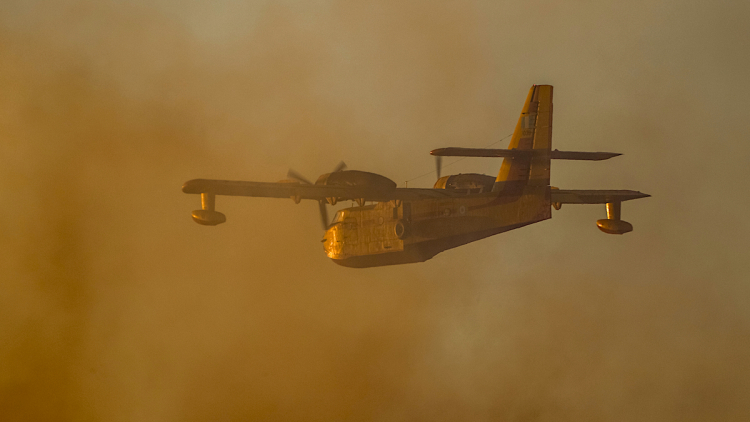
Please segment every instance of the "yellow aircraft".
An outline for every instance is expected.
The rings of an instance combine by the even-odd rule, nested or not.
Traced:
[[[596,221],[600,230],[609,234],[622,234],[632,231],[632,225],[620,219],[621,202],[650,196],[637,191],[623,190],[564,190],[549,186],[551,159],[584,160],[603,160],[619,155],[615,153],[558,151],[551,149],[553,87],[549,85],[534,85],[530,89],[508,149],[441,148],[431,151],[439,163],[442,156],[483,157],[504,157],[498,177],[476,174],[462,174],[440,177],[440,167],[438,163],[438,179],[432,189],[414,188],[398,188],[396,183],[382,175],[346,169],[342,162],[334,172],[321,175],[314,184],[290,170],[289,180],[273,183],[196,179],[186,182],[182,189],[185,193],[201,195],[202,210],[193,211],[192,218],[199,224],[213,226],[226,221],[225,215],[215,210],[215,195],[290,198],[297,204],[303,199],[318,200],[325,233],[323,241],[327,256],[339,265],[357,268],[423,262],[443,251],[507,231],[551,218],[551,208],[559,209],[564,204],[606,204],[607,218]],[[354,200],[358,205],[338,211],[330,225],[327,217],[326,204],[334,205],[343,200]]]

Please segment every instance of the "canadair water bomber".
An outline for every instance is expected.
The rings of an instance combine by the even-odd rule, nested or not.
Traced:
[[[621,219],[621,202],[650,196],[641,192],[628,190],[565,190],[550,186],[550,168],[552,159],[597,161],[611,158],[621,154],[600,152],[579,152],[552,150],[553,87],[549,85],[533,85],[529,92],[507,149],[442,148],[431,151],[437,162],[444,156],[478,157],[503,157],[498,177],[478,174],[459,174],[440,177],[440,168],[438,163],[438,180],[432,188],[399,188],[395,182],[381,175],[357,170],[347,170],[343,163],[331,173],[323,174],[313,183],[290,169],[287,180],[274,183],[196,179],[185,182],[182,189],[184,193],[201,195],[202,209],[191,212],[193,220],[202,225],[213,226],[226,222],[225,215],[215,210],[216,195],[285,198],[298,203],[302,200],[313,200],[318,202],[325,233],[322,241],[327,256],[340,265],[357,268],[423,262],[446,250],[551,218],[552,208],[559,210],[563,204],[604,204],[607,218],[596,221],[598,228],[606,234],[622,234],[632,231],[632,225]],[[358,205],[339,210],[329,223],[326,207],[341,201],[353,201]]]

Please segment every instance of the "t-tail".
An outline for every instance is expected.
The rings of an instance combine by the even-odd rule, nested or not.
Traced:
[[[505,157],[493,187],[493,191],[507,193],[515,193],[520,194],[528,186],[549,186],[552,132],[552,109],[553,87],[549,85],[533,85],[529,92],[511,140],[508,149],[517,153]],[[520,151],[530,151],[524,154]]]
[[[621,202],[651,196],[638,191],[626,190],[565,190],[549,187],[551,159],[595,161],[605,160],[621,155],[620,153],[600,152],[560,151],[551,149],[552,135],[553,87],[549,85],[533,85],[529,92],[511,140],[508,149],[467,148],[457,147],[439,148],[430,152],[435,156],[485,157],[503,157],[503,162],[492,189],[506,200],[511,200],[524,198],[525,204],[519,210],[529,210],[529,204],[537,203],[542,206],[532,206],[531,214],[523,217],[524,221],[539,221],[550,217],[550,206],[559,210],[563,204],[605,204],[607,218],[598,220],[597,225],[601,231],[610,234],[623,234],[633,230],[631,224],[621,220]]]

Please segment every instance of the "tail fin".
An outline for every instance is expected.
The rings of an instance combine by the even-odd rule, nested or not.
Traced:
[[[532,150],[536,152],[527,156],[515,156],[505,157],[494,185],[493,191],[521,193],[526,186],[548,186],[550,177],[550,161],[552,130],[552,105],[553,87],[549,85],[533,85],[530,90],[524,105],[508,149]]]

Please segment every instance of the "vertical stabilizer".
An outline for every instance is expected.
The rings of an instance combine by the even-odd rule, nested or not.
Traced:
[[[553,87],[549,85],[533,85],[529,92],[511,140],[508,149],[533,150],[533,154],[522,156],[505,157],[495,183],[493,191],[511,192],[520,194],[526,186],[548,186],[550,175],[550,160],[552,129],[552,105]]]

